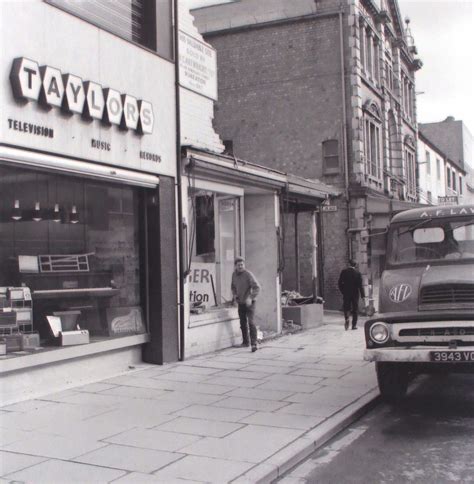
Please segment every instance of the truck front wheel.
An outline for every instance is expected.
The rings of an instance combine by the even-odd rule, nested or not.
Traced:
[[[392,402],[400,401],[406,394],[408,386],[409,377],[407,369],[403,368],[403,366],[399,364],[388,362],[376,362],[376,370],[379,389],[382,396],[385,400]]]

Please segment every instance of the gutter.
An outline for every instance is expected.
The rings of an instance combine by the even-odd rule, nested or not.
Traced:
[[[270,20],[264,20],[260,22],[254,17],[255,23],[242,23],[239,25],[235,23],[239,20],[233,20],[234,25],[223,26],[213,30],[205,30],[206,24],[203,24],[204,29],[200,32],[205,38],[214,36],[218,36],[222,34],[231,32],[233,33],[247,30],[255,28],[264,28],[277,26],[295,22],[300,22],[320,18],[333,16],[337,15],[337,11],[332,10],[325,12],[315,12],[301,15]],[[197,14],[196,18],[198,25],[203,22]],[[199,8],[197,9],[192,9],[193,11],[202,10]],[[202,7],[206,9],[211,7]]]

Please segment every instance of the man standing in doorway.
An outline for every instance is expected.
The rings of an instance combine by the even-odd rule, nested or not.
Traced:
[[[253,274],[245,268],[245,260],[241,257],[237,257],[234,262],[234,271],[232,276],[231,289],[233,295],[233,299],[238,305],[238,312],[240,320],[240,325],[243,339],[242,346],[249,347],[249,332],[250,334],[250,344],[253,352],[257,351],[257,331],[254,322],[254,318],[256,303],[256,298],[260,291],[260,286]]]
[[[365,294],[362,282],[362,277],[356,266],[356,262],[353,260],[349,260],[349,266],[341,271],[338,283],[339,289],[343,296],[343,307],[345,322],[345,330],[348,330],[349,326],[349,318],[352,313],[352,328],[353,330],[357,329],[359,293],[364,300],[365,298]]]

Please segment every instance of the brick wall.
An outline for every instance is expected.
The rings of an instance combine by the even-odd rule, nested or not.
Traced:
[[[322,166],[322,142],[329,139],[337,139],[342,147],[342,101],[340,72],[339,19],[336,14],[281,24],[210,35],[206,39],[218,52],[219,99],[216,107],[215,120],[216,129],[222,139],[233,139],[235,156],[310,178],[317,178],[339,187],[343,186],[342,175],[324,176]],[[345,201],[340,200],[341,206],[338,212],[325,214],[323,267],[325,282],[324,296],[330,308],[338,305],[337,280],[340,270],[346,264],[347,256]],[[312,289],[311,258],[311,219],[302,215],[299,222],[300,254],[300,292],[310,294]],[[284,288],[295,290],[294,233],[289,222],[286,241],[287,253]],[[342,171],[342,149],[340,166]]]
[[[348,253],[348,245],[346,232],[347,226],[347,204],[342,197],[332,203],[337,206],[337,212],[321,213],[321,223],[324,235],[322,251],[323,255],[322,268],[324,275],[324,287],[323,296],[325,300],[325,307],[332,309],[338,309],[341,305],[341,297],[337,284],[340,272],[347,265]]]
[[[238,157],[269,165],[310,178],[321,177],[321,142],[326,139],[340,139],[341,125],[341,90],[339,72],[339,51],[338,20],[336,16],[228,33],[224,36],[213,35],[206,39],[218,50],[219,98],[216,111],[215,122],[221,138],[234,140],[234,152]]]

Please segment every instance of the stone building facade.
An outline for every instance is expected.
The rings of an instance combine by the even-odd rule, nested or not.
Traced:
[[[384,257],[384,230],[392,213],[412,206],[417,202],[415,73],[421,66],[409,30],[403,23],[398,4],[395,0],[372,1],[368,0],[295,0],[290,3],[281,0],[244,0],[237,2],[194,10],[195,23],[208,42],[216,49],[218,61],[219,95],[215,118],[217,130],[223,139],[232,141],[234,155],[245,159],[251,156],[258,163],[311,178],[317,178],[340,189],[344,195],[329,201],[331,211],[318,213],[318,227],[323,256],[320,262],[321,276],[319,291],[330,308],[339,308],[340,302],[337,286],[338,275],[349,257],[357,259],[369,291],[379,277]],[[309,257],[308,236],[298,239],[300,258],[287,259],[284,288],[297,288],[307,295],[311,290],[309,278],[305,276],[305,257]],[[311,227],[308,213],[297,218],[287,217],[287,234],[292,235],[295,225]]]

